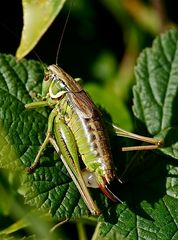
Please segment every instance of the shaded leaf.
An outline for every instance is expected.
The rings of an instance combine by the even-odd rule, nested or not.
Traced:
[[[12,169],[21,169],[22,174],[24,179],[22,183],[21,192],[25,197],[27,203],[48,211],[59,220],[69,218],[76,218],[89,213],[79,193],[58,156],[56,156],[52,147],[47,148],[42,158],[40,167],[34,173],[29,175],[25,173],[25,168],[30,165],[34,160],[40,145],[44,141],[48,118],[49,109],[45,108],[37,110],[26,110],[24,104],[28,102],[32,102],[36,92],[40,92],[44,69],[39,62],[22,60],[17,63],[15,58],[9,55],[0,55],[0,56],[0,118],[4,132],[6,132],[5,138],[2,144],[1,149],[2,156],[0,160],[1,167],[6,167]],[[2,151],[7,146],[12,146],[16,154],[12,156],[11,151]]]
[[[178,116],[177,112],[178,92],[178,47],[177,49],[178,41],[178,29],[173,29],[156,38],[153,44],[152,48],[146,49],[140,56],[135,70],[136,78],[136,84],[134,88],[134,103],[133,110],[136,117],[141,121],[145,123],[148,130],[151,135],[164,139],[164,145],[161,151],[175,158],[178,158]]]
[[[178,222],[178,177],[177,179],[178,173],[177,168],[173,167],[171,161],[153,153],[144,156],[145,163],[145,168],[138,172],[129,179],[130,181],[124,184],[121,194],[122,198],[126,203],[115,206],[114,205],[105,213],[99,218],[100,224],[98,239],[114,239],[112,240],[121,239],[129,240],[140,239],[151,239],[159,240],[163,239],[167,240],[172,239],[177,239],[178,235],[178,230],[177,226]],[[169,173],[174,170],[174,176]]]

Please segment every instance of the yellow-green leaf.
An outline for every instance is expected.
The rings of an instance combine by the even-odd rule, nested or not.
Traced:
[[[23,16],[24,22],[21,40],[20,45],[16,53],[16,58],[20,59],[27,55],[33,48],[38,42],[39,40],[48,28],[55,18],[63,6],[66,0],[22,0],[23,10]]]

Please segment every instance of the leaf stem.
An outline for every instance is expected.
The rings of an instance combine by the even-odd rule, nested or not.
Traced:
[[[77,222],[76,225],[78,233],[78,239],[81,240],[88,240],[87,237],[86,231],[83,223],[81,222]]]
[[[97,222],[99,223],[97,224],[93,235],[91,240],[97,240],[99,236],[99,231],[101,224],[101,222]]]

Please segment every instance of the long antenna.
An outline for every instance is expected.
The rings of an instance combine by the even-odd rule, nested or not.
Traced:
[[[69,20],[69,18],[71,11],[74,1],[75,0],[71,0],[71,2],[69,10],[66,18],[62,32],[59,43],[57,50],[56,57],[56,65],[59,65],[57,64],[59,57],[59,53],[61,48],[63,37],[64,39],[64,35],[67,25],[67,24]]]

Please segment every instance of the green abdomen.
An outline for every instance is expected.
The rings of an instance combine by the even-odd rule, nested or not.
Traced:
[[[113,173],[112,158],[110,150],[107,136],[101,120],[100,114],[95,108],[95,113],[93,117],[89,118],[85,118],[73,105],[69,103],[69,99],[63,99],[63,113],[64,119],[66,123],[69,127],[73,133],[77,144],[79,154],[80,154],[81,158],[86,166],[88,170],[97,172],[97,175],[104,176],[108,183],[113,177]]]

